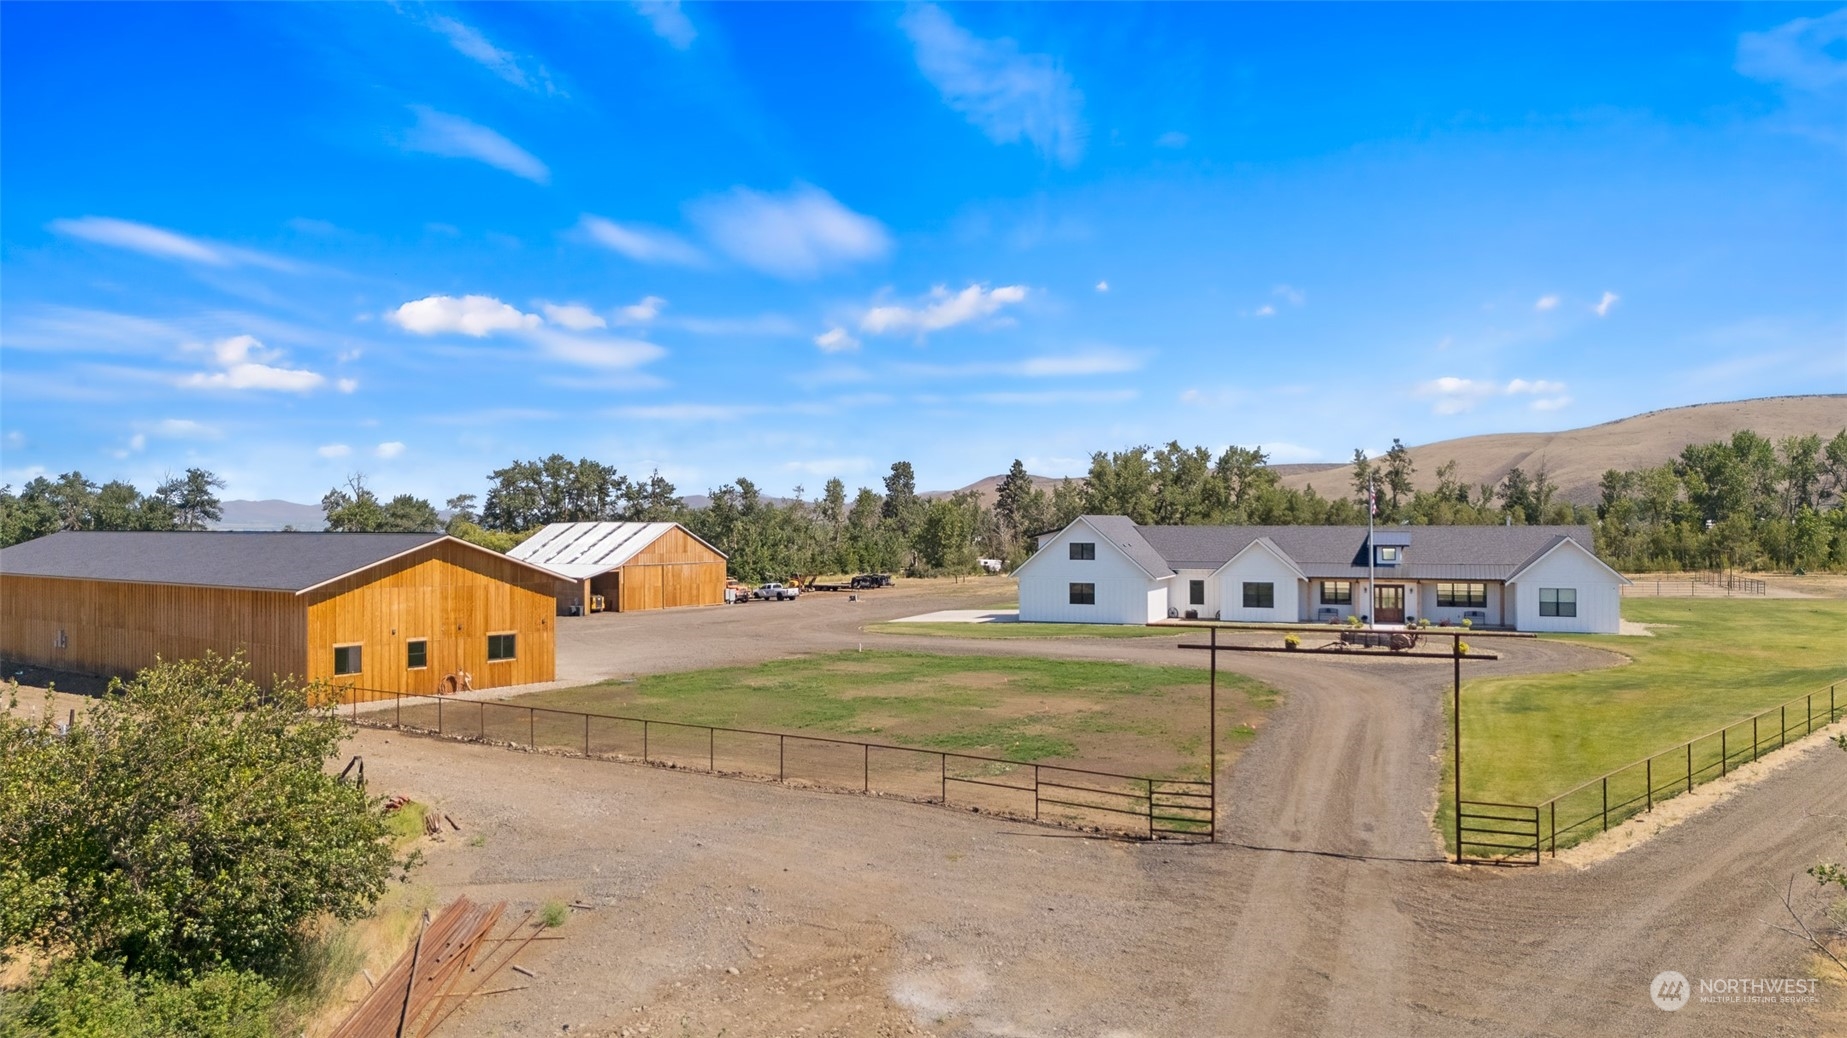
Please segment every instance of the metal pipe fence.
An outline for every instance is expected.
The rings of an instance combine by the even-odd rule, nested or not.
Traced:
[[[995,757],[845,739],[734,728],[344,686],[338,686],[340,715],[355,726],[400,730],[538,752],[772,781],[792,786],[900,799],[1139,839],[1181,839],[1209,842],[1215,838],[1216,804],[1211,784],[1204,780],[1163,779]]]
[[[1568,845],[1611,828],[1705,782],[1727,775],[1733,770],[1847,716],[1847,702],[1837,698],[1837,682],[1578,785],[1535,806],[1544,823],[1544,839],[1549,853],[1555,856],[1561,840]]]
[[[1766,593],[1767,586],[1764,580],[1723,573],[1697,573],[1692,575],[1658,579],[1639,576],[1634,578],[1632,584],[1619,588],[1623,597],[1704,597],[1761,596]]]

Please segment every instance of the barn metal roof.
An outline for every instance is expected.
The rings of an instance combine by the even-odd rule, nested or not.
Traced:
[[[681,525],[673,522],[578,522],[549,524],[508,553],[513,557],[571,579],[580,580],[599,575],[620,567],[668,532]],[[722,557],[724,553],[687,531],[693,537]]]
[[[64,531],[0,549],[0,573],[91,580],[301,592],[446,538],[440,533],[210,532],[114,532]]]

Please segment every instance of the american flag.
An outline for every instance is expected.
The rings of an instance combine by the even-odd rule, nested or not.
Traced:
[[[1376,490],[1373,485],[1369,483],[1368,496],[1369,514],[1376,516]]]

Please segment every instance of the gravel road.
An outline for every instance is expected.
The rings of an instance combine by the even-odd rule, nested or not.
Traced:
[[[1826,745],[1641,847],[1586,868],[1460,869],[1443,864],[1431,823],[1448,664],[1248,655],[1223,663],[1284,688],[1288,698],[1228,776],[1222,844],[1206,847],[1120,843],[916,805],[364,731],[355,738],[375,788],[439,803],[466,831],[433,848],[420,880],[446,895],[588,902],[529,963],[539,976],[525,989],[478,1002],[449,1025],[462,1034],[761,1035],[1737,1035],[1847,1034],[1847,988],[1823,987],[1818,1005],[1694,1004],[1668,1014],[1649,1001],[1649,980],[1669,968],[1698,979],[1810,976],[1803,948],[1777,929],[1783,884],[1815,860],[1840,855],[1847,804],[1847,756]],[[1016,642],[861,635],[861,624],[997,596],[979,586],[669,614],[593,617],[561,628],[560,672],[574,680],[749,661],[856,645],[1205,664],[1164,639]],[[1476,673],[1611,665],[1612,655],[1562,644],[1522,642]],[[1803,876],[1798,904],[1818,914],[1822,894]]]

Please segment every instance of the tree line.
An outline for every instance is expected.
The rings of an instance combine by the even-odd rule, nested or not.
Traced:
[[[1596,503],[1566,501],[1543,462],[1532,472],[1515,466],[1494,483],[1467,484],[1450,459],[1420,488],[1410,451],[1398,440],[1376,459],[1358,449],[1334,493],[1285,486],[1262,448],[1232,446],[1219,451],[1177,443],[1095,452],[1085,477],[1041,485],[1016,458],[990,502],[975,492],[920,496],[911,463],[894,461],[879,488],[863,486],[850,494],[843,480],[830,478],[814,498],[799,486],[787,500],[768,496],[744,476],[708,491],[704,507],[691,507],[659,472],[634,478],[603,462],[560,455],[513,463],[488,473],[486,495],[457,494],[439,508],[408,493],[383,500],[356,474],[320,502],[329,531],[440,531],[504,552],[548,522],[678,521],[729,556],[731,575],[748,580],[865,571],[946,574],[975,572],[978,558],[997,559],[1010,569],[1030,557],[1038,534],[1061,528],[1081,514],[1118,514],[1144,525],[1358,525],[1373,508],[1377,523],[1389,525],[1582,524],[1594,527],[1598,552],[1615,567],[1636,571],[1716,568],[1847,569],[1847,429],[1826,442],[1818,435],[1772,440],[1747,430],[1720,441],[1690,445],[1665,465],[1603,474]],[[0,488],[0,531],[7,544],[60,529],[200,529],[220,517],[216,476],[192,468],[144,495],[120,480],[98,487],[77,473],[33,480],[18,496]]]

